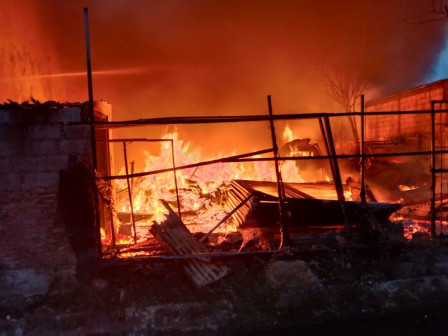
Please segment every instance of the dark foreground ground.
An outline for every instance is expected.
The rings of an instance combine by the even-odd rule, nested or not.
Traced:
[[[448,335],[448,246],[444,240],[430,240],[425,237],[411,241],[390,237],[367,243],[349,240],[337,234],[299,241],[296,249],[279,252],[228,258],[216,258],[212,262],[226,265],[230,270],[229,275],[214,284],[201,288],[194,287],[183,272],[180,264],[172,261],[152,261],[138,260],[130,261],[111,260],[99,267],[93,265],[88,274],[92,275],[90,279],[77,280],[71,275],[56,278],[47,295],[26,298],[16,297],[0,302],[0,335],[71,335],[307,335]]]
[[[448,305],[435,307],[419,312],[406,313],[370,319],[353,320],[342,322],[311,326],[299,326],[291,328],[283,328],[274,330],[251,332],[244,334],[247,335],[272,336],[276,335],[291,336],[327,336],[331,335],[336,336],[397,336],[426,335],[443,336],[448,335]]]

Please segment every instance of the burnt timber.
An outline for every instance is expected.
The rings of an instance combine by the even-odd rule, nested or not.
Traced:
[[[329,195],[334,191],[333,185],[329,183],[284,183],[286,197],[285,201],[291,216],[290,226],[296,229],[310,227],[330,227],[336,225],[343,225],[344,220],[339,203],[336,199],[325,199],[312,197],[311,193],[316,193],[320,196]],[[229,195],[229,202],[233,206],[252,193],[254,197],[232,216],[240,228],[259,228],[264,229],[275,228],[278,218],[278,198],[275,194],[275,182],[232,180]],[[385,221],[391,214],[400,209],[403,205],[396,203],[366,202],[366,208],[379,221]],[[347,213],[352,223],[360,222],[361,218],[361,201],[346,201]]]
[[[200,243],[196,239],[186,227],[166,202],[162,201],[163,205],[168,209],[169,214],[166,220],[159,224],[154,222],[150,230],[153,235],[167,252],[173,255],[180,255],[204,253],[209,252],[208,248]],[[194,259],[184,260],[183,267],[185,273],[197,287],[203,287],[218,280],[227,275],[229,271],[227,267],[216,263],[211,263],[210,258]]]

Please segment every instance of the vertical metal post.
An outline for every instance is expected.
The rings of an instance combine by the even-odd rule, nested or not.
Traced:
[[[134,174],[134,169],[135,161],[131,161],[130,163],[131,169],[131,174]],[[133,181],[134,180],[130,179],[130,185],[132,189],[133,187]]]
[[[114,223],[113,212],[112,208],[110,208],[109,217],[110,215],[110,221],[112,244],[112,248],[115,248],[116,246],[115,229]]]
[[[364,98],[364,94],[362,94],[361,97],[361,190],[360,192],[361,204],[363,207],[366,203],[366,199],[365,178],[365,149],[364,145],[365,139],[365,113]]]
[[[86,53],[87,71],[88,87],[89,105],[91,146],[92,156],[92,160],[93,168],[96,172],[97,166],[96,142],[94,110],[93,101],[93,96],[92,73],[91,66],[90,43],[89,30],[88,13],[88,9],[84,8],[85,41],[86,45]],[[100,216],[99,205],[99,197],[96,191],[94,194],[95,220],[95,234],[97,242],[97,254],[102,257],[101,230]],[[96,183],[96,180],[93,182]]]
[[[431,162],[431,176],[432,180],[431,189],[432,193],[431,202],[431,233],[432,237],[436,236],[435,224],[436,218],[435,202],[436,200],[436,173],[435,168],[436,161],[435,152],[436,148],[435,125],[435,102],[432,102],[431,119],[431,149],[432,153]]]
[[[327,136],[322,119],[323,118],[320,118],[318,119],[320,128],[324,142],[327,154],[330,156],[331,154],[328,142]],[[331,157],[329,157],[329,161],[332,174],[333,178],[333,181],[335,175],[333,161]]]
[[[445,171],[443,166],[443,154],[439,154],[440,159],[438,168],[439,170],[439,178],[440,182],[439,187],[440,188],[439,193],[440,215],[439,213],[440,232],[439,236],[443,237],[443,206],[442,208],[443,200],[443,178]],[[436,140],[438,145],[436,150],[444,150],[443,139],[443,123],[442,112],[437,113],[439,117],[438,128],[438,132],[439,136],[437,141],[437,133],[436,136]],[[442,110],[443,106],[441,102],[439,102],[438,110]],[[434,123],[436,121],[434,115]],[[435,111],[435,106],[434,109]]]
[[[178,210],[178,214],[180,221],[181,219],[181,205],[179,195],[177,180],[175,159],[174,150],[174,143],[173,139],[170,139],[171,147],[172,158],[173,170],[174,180],[175,184],[176,196]]]
[[[94,117],[93,94],[92,74],[91,63],[90,43],[89,30],[88,13],[88,9],[84,7],[84,14],[85,34],[86,50],[87,72],[88,88],[89,104],[90,120],[91,140],[92,160],[94,169],[97,169],[96,144],[96,140],[95,127],[94,123],[95,121]]]
[[[125,170],[126,176],[129,201],[131,214],[131,221],[134,233],[134,243],[137,244],[137,237],[135,221],[132,194],[132,190],[130,180],[128,176],[129,175],[128,168],[127,156],[126,141],[123,141],[123,147],[125,166]]]
[[[291,246],[293,245],[289,235],[287,224],[287,220],[285,210],[285,206],[284,201],[285,195],[281,173],[279,168],[278,157],[278,148],[277,144],[273,119],[272,105],[271,101],[271,97],[272,96],[268,95],[268,106],[270,119],[270,123],[271,133],[273,145],[275,169],[278,190],[279,208],[280,235],[281,237],[280,248],[285,247]]]
[[[332,162],[332,167],[333,177],[337,194],[345,224],[346,233],[349,234],[351,233],[351,229],[349,219],[346,211],[345,204],[345,200],[338,162],[336,157],[336,153],[334,145],[333,139],[330,122],[327,115],[324,119],[324,135],[326,139],[327,147],[329,151],[330,159]]]

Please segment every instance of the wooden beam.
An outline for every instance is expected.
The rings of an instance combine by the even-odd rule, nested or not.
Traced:
[[[209,252],[208,248],[197,240],[191,233],[177,215],[166,202],[162,200],[163,205],[168,209],[169,213],[165,221],[160,224],[154,222],[150,230],[153,235],[167,252],[173,255],[180,255],[203,254]],[[211,258],[200,258],[184,260],[182,265],[185,273],[197,287],[203,287],[220,279],[229,273],[229,269],[225,266],[212,262]]]

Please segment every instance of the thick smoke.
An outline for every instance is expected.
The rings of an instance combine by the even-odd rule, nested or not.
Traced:
[[[43,100],[52,99],[56,96],[63,96],[64,92],[52,78],[41,78],[43,74],[47,75],[58,69],[58,60],[59,56],[52,48],[52,44],[46,37],[46,33],[39,24],[38,9],[33,3],[29,2],[22,3],[10,1],[2,4],[0,15],[2,26],[0,33],[0,101],[4,102],[8,99],[19,101],[27,100],[33,97]]]
[[[27,0],[29,6],[7,5],[11,10],[4,22],[10,23],[11,37],[2,42],[2,78],[28,75],[85,71],[85,49],[82,7],[89,7],[93,71],[120,69],[129,73],[94,76],[94,97],[112,102],[115,120],[163,116],[196,115],[267,114],[266,94],[273,95],[274,113],[287,113],[341,110],[327,95],[323,74],[334,68],[364,78],[370,82],[370,91],[366,92],[366,99],[419,85],[427,76],[444,44],[446,20],[424,23],[408,19],[431,14],[432,0],[299,1],[295,0],[221,0],[157,1],[137,0],[91,1]],[[81,76],[42,79],[30,89],[25,82],[11,81],[1,95],[1,99],[24,97],[28,93],[39,99],[50,99],[62,101],[87,101],[86,78]],[[236,143],[245,138],[257,141],[257,131],[235,136]],[[214,140],[229,130],[216,129],[208,134]],[[26,61],[33,70],[20,70]],[[200,128],[192,128],[200,134]]]

